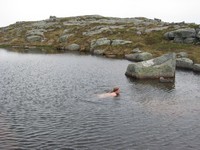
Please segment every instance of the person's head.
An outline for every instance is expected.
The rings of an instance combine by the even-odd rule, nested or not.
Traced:
[[[119,91],[120,93],[119,88],[120,87],[115,87],[112,92],[114,92],[118,95],[119,95]]]

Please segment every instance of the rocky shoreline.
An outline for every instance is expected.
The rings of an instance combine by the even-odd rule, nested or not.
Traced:
[[[195,71],[199,71],[200,55],[200,26],[196,24],[183,22],[177,23],[168,23],[156,18],[154,19],[150,19],[142,17],[128,18],[123,18],[105,17],[97,15],[90,15],[88,16],[79,16],[75,17],[59,18],[52,16],[48,19],[39,21],[21,22],[17,22],[6,27],[0,28],[0,47],[8,47],[28,49],[33,49],[39,47],[50,47],[51,50],[45,52],[59,52],[72,51],[85,52],[96,55],[99,55],[111,58],[125,58],[132,61],[143,61],[157,57],[170,52],[176,53],[178,57],[176,61],[177,67],[191,69]],[[138,52],[141,48],[143,52]]]

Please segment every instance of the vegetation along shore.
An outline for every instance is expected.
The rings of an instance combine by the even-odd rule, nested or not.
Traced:
[[[155,57],[171,52],[179,53],[183,54],[184,53],[195,63],[200,64],[200,26],[196,24],[183,22],[177,23],[172,23],[164,22],[159,19],[150,19],[142,17],[130,18],[121,18],[105,17],[97,15],[90,15],[88,16],[79,16],[75,17],[59,18],[52,16],[48,19],[39,21],[17,22],[6,27],[0,28],[0,47],[10,47],[19,48],[18,50],[35,48],[36,47],[49,47],[45,51],[50,53],[59,52],[71,51],[88,52],[97,55],[102,55],[108,57],[121,58],[125,58],[125,56],[133,53],[133,49],[139,49],[151,54]]]

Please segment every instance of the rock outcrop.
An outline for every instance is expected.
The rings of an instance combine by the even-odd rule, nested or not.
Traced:
[[[28,30],[26,34],[26,40],[29,42],[42,42],[43,39],[44,41],[45,36],[44,38],[44,33],[47,32],[45,29],[31,29],[33,30]]]
[[[200,45],[200,26],[195,24],[191,24],[183,22],[179,23],[168,23],[156,18],[154,20],[142,17],[128,18],[105,17],[97,15],[88,15],[84,16],[67,17],[59,18],[51,15],[48,19],[37,21],[20,21],[5,27],[0,28],[0,47],[18,47],[22,48],[34,46],[39,47],[51,47],[45,52],[62,52],[74,50],[84,52],[90,52],[91,54],[100,55],[113,58],[113,57],[122,58],[127,57],[127,59],[135,61],[144,61],[152,58],[151,54],[157,56],[163,54],[167,51],[183,51],[190,52],[188,56],[194,59],[194,63],[200,63],[200,54],[197,52],[199,48],[195,45]],[[138,53],[136,54],[132,52],[132,49],[138,47],[146,50],[146,52]],[[190,44],[185,47],[180,46],[180,43],[196,43],[194,44]],[[179,42],[171,44],[173,43],[170,41]],[[162,37],[165,32],[165,38]]]
[[[175,56],[177,56],[176,61],[176,68],[181,69],[189,70],[193,70],[195,72],[200,72],[200,64],[195,64],[193,60],[189,58],[188,57],[188,53],[184,52],[180,52]]]
[[[166,54],[151,60],[141,62],[130,64],[128,65],[127,70],[125,74],[128,76],[141,79],[148,78],[158,78],[162,77],[167,78],[174,78],[175,76],[176,57],[176,54],[174,53],[168,53],[170,54]]]
[[[173,40],[176,43],[184,43],[188,44],[195,43],[199,41],[199,31],[198,33],[196,32],[198,31],[193,28],[182,28],[184,29],[179,29],[174,31],[168,32],[164,34],[164,37],[169,40]]]

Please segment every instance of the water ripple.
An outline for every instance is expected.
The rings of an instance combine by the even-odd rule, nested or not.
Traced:
[[[165,84],[150,80],[138,80],[127,78],[124,74],[127,66],[130,62],[123,60],[107,59],[87,55],[65,54],[52,55],[30,54],[23,54],[8,52],[4,50],[0,50],[0,121],[0,149],[66,149],[70,150],[95,149],[113,149],[117,150],[126,149],[199,149],[200,122],[199,115],[200,103],[199,99],[200,85],[199,75],[189,72],[177,71],[175,84]],[[110,91],[114,86],[119,86],[121,90],[120,96],[116,98],[110,98],[100,99],[97,95]]]

